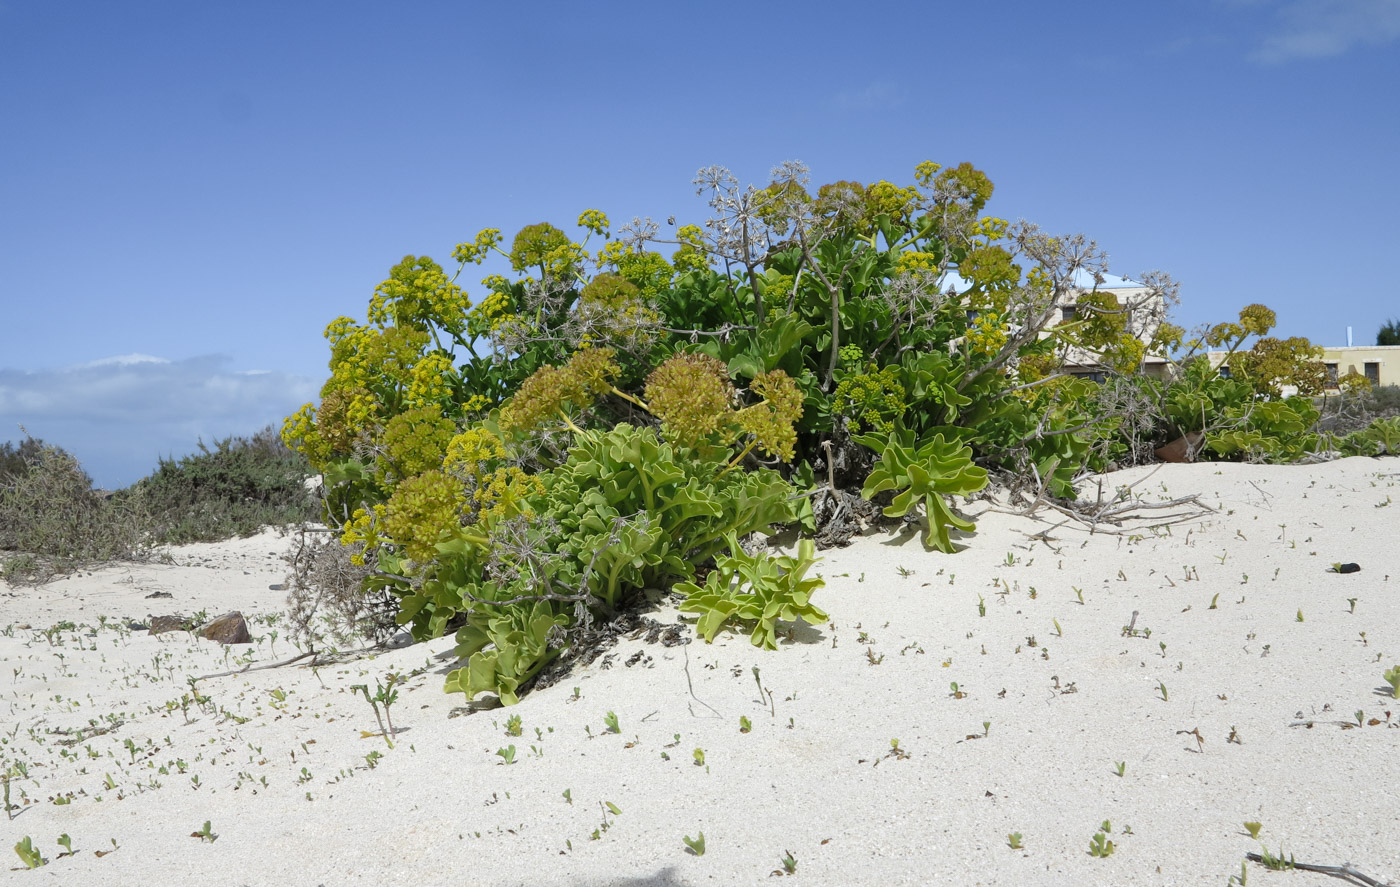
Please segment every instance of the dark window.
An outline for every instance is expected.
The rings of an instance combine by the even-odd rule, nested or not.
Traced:
[[[1338,371],[1338,364],[1334,362],[1325,363],[1327,375],[1327,386],[1333,388],[1337,387],[1339,378]]]
[[[1367,380],[1374,386],[1380,386],[1379,367],[1379,362],[1364,362],[1364,374]]]
[[[1231,372],[1230,368],[1227,364],[1219,366],[1219,375],[1223,378],[1227,379],[1231,378]]]
[[[1062,322],[1068,323],[1077,319],[1077,305],[1065,305],[1061,306],[1062,318]]]
[[[974,309],[967,309],[966,313],[967,321],[970,324],[975,323],[980,315],[980,312]]]

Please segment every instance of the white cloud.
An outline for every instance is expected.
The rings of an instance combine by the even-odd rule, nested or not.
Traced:
[[[109,488],[126,485],[153,471],[160,456],[181,456],[194,450],[198,440],[210,441],[233,435],[248,435],[269,424],[279,425],[282,418],[317,396],[319,381],[276,371],[232,371],[227,356],[205,356],[176,361],[133,353],[60,369],[39,371],[0,369],[0,440],[21,438],[20,424],[36,437],[70,450],[100,485]]]
[[[1317,59],[1338,56],[1358,47],[1385,45],[1400,40],[1400,0],[1288,0],[1277,11],[1278,24],[1252,55],[1253,60],[1268,63],[1279,63],[1303,59]]]

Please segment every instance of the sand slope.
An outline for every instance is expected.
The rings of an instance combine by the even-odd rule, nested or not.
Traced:
[[[1219,511],[1204,520],[1138,536],[1086,533],[1080,526],[987,512],[959,555],[925,552],[915,537],[870,536],[825,556],[819,604],[831,624],[797,628],[777,653],[755,649],[741,633],[673,648],[627,639],[603,662],[510,708],[452,718],[463,698],[442,693],[451,640],[415,645],[315,670],[295,666],[201,681],[209,705],[178,707],[189,676],[284,659],[295,652],[272,618],[283,605],[282,538],[270,532],[248,540],[174,550],[176,565],[119,565],[36,589],[0,589],[0,766],[23,761],[29,776],[12,781],[13,822],[0,818],[0,853],[28,834],[51,862],[37,871],[2,871],[6,882],[114,885],[209,881],[222,884],[751,884],[770,878],[790,850],[802,884],[1222,884],[1258,846],[1241,823],[1262,822],[1260,838],[1308,863],[1351,863],[1378,880],[1400,880],[1400,705],[1381,678],[1400,652],[1400,500],[1400,461],[1352,459],[1311,467],[1164,465],[1137,488],[1151,500],[1197,493]],[[150,614],[236,609],[253,616],[258,643],[228,650],[181,633],[153,637],[109,627]],[[411,675],[393,709],[398,745],[386,749],[368,703],[349,689],[393,673]],[[1250,883],[1320,883],[1322,875],[1271,875],[1251,863]],[[1104,819],[1111,822],[1112,857],[1090,857],[1089,842]],[[1106,489],[1145,477],[1138,468],[1107,477]],[[705,834],[705,856],[689,854],[681,838]],[[1358,561],[1357,574],[1328,573],[1332,561]],[[70,834],[76,855],[60,858],[59,834]],[[509,715],[522,718],[523,736],[505,735]],[[190,837],[208,819],[217,841]],[[615,712],[620,733],[606,734],[606,714]],[[1024,850],[1009,848],[1008,833],[1021,832]],[[495,752],[514,744],[514,764]]]

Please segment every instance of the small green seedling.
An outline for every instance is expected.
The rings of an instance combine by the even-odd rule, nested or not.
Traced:
[[[48,860],[44,858],[39,850],[33,847],[30,836],[26,836],[14,845],[14,851],[20,858],[27,869],[34,869],[47,864]]]
[[[620,808],[610,801],[606,802],[604,802],[607,810],[615,816],[619,815],[623,812]]]
[[[1383,676],[1385,681],[1391,686],[1391,698],[1400,699],[1400,666],[1395,666],[1385,672]]]
[[[1358,598],[1347,598],[1350,606],[1349,613],[1354,614],[1356,605]]]
[[[752,726],[750,719],[742,715],[739,720],[739,729],[741,733],[750,733]]]
[[[71,844],[71,838],[68,834],[64,833],[57,838],[57,843],[64,848],[64,853],[59,856],[61,857],[74,855]]]
[[[1089,853],[1092,857],[1099,858],[1105,858],[1113,854],[1116,848],[1114,842],[1108,839],[1106,832],[1100,831],[1095,833],[1090,842]]]
[[[1062,629],[1057,619],[1052,619],[1053,627],[1054,625],[1055,632],[1058,637],[1063,637]]]
[[[696,748],[693,752],[694,761],[696,766],[705,766],[705,751],[701,748]]]
[[[1120,777],[1120,778],[1124,776],[1126,767],[1126,761],[1121,761],[1116,763],[1115,770],[1116,775]]]
[[[1208,609],[1213,610],[1218,609],[1218,603],[1219,593],[1216,593],[1212,598],[1211,602]]]
[[[571,793],[571,789],[566,789],[562,794],[564,798],[569,805],[573,804]]]
[[[1291,854],[1284,860],[1282,846],[1277,856],[1271,854],[1267,847],[1261,847],[1260,861],[1267,869],[1275,871],[1293,869],[1296,864]]]
[[[1008,844],[1010,849],[1017,850],[1023,849],[1023,845],[1022,841],[1023,837],[1021,833],[1017,832],[1013,832],[1008,835]]]
[[[1301,623],[1305,621],[1301,609],[1298,609],[1296,616],[1296,622]]]
[[[1076,593],[1077,602],[1082,605],[1085,603],[1083,597],[1083,590],[1080,588],[1072,586],[1072,590]]]
[[[617,716],[614,711],[608,711],[605,716],[604,720],[606,731],[615,734],[620,733],[620,729]]]
[[[1164,682],[1159,681],[1159,691],[1162,698],[1164,702],[1169,700],[1168,691],[1164,683]]]
[[[211,821],[207,820],[201,829],[191,833],[190,837],[199,838],[209,843],[213,843],[219,836],[211,831]]]
[[[985,617],[986,609],[984,597],[979,594],[978,609],[979,617]]]
[[[516,748],[514,744],[499,749],[495,754],[502,758],[505,765],[513,764],[515,760]]]
[[[1242,824],[1252,839],[1258,839],[1262,824],[1256,821],[1247,821]]]
[[[505,728],[505,733],[509,736],[518,737],[522,735],[523,729],[522,718],[518,715],[511,715],[507,720]]]
[[[780,860],[782,867],[781,872],[775,871],[775,874],[780,874],[791,875],[795,874],[797,867],[797,862],[791,851],[785,850],[784,855]]]
[[[705,840],[703,832],[699,832],[694,839],[683,835],[683,841],[691,853],[697,856],[703,856],[705,852]]]

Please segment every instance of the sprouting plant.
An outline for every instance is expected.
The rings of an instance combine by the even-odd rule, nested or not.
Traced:
[[[199,838],[210,844],[217,840],[218,835],[212,832],[211,825],[211,821],[206,820],[201,829],[191,833],[191,837]]]
[[[1296,617],[1296,622],[1300,623],[1304,622],[1304,617],[1300,607],[1297,612]]]
[[[1278,855],[1272,855],[1266,846],[1261,848],[1260,861],[1267,869],[1275,871],[1292,869],[1296,866],[1292,855],[1290,854],[1288,858],[1284,860],[1282,847],[1281,846]]]
[[[14,850],[27,869],[34,869],[47,864],[48,860],[44,858],[39,850],[33,847],[30,836],[26,836],[14,845]]]
[[[1252,839],[1258,839],[1262,824],[1256,821],[1247,821],[1242,824]]]
[[[516,754],[516,748],[514,743],[497,750],[496,755],[502,758],[504,764],[509,765],[514,763]]]
[[[990,721],[984,721],[983,724],[984,729],[983,738],[985,738],[989,736]]]
[[[1394,666],[1385,672],[1383,676],[1385,681],[1391,686],[1391,696],[1396,699],[1400,699],[1400,666]]]
[[[1356,605],[1358,598],[1353,597],[1347,599],[1349,603],[1349,613],[1354,614]]]
[[[1159,692],[1163,700],[1164,701],[1168,701],[1168,692],[1164,682],[1159,681]]]
[[[979,594],[978,609],[979,617],[985,617],[986,609],[984,597]]]
[[[604,720],[606,731],[615,734],[620,733],[620,729],[617,716],[614,711],[609,711],[604,715]]]
[[[1080,588],[1072,586],[1072,590],[1076,593],[1077,602],[1082,605],[1085,603],[1083,597],[1083,590]]]
[[[694,839],[683,835],[683,841],[690,852],[697,856],[703,856],[705,852],[705,840],[703,832],[698,832]]]
[[[571,794],[571,789],[565,789],[562,794],[567,803],[572,806],[573,802]]]
[[[373,750],[365,756],[367,765],[371,770],[376,767],[378,762],[382,757],[382,753],[377,750]]]
[[[739,728],[741,733],[749,733],[752,728],[751,720],[745,716],[741,716],[739,720]]]
[[[1062,629],[1057,619],[1052,619],[1052,621],[1057,637],[1063,637]]]
[[[967,695],[966,691],[960,690],[958,682],[950,682],[950,695],[956,699],[964,699]]]
[[[64,833],[59,836],[57,843],[66,851],[60,856],[69,856],[74,855],[74,851],[72,851],[71,838],[68,834]]]
[[[1241,861],[1241,871],[1239,875],[1232,875],[1227,882],[1227,887],[1247,887],[1247,862]]]
[[[914,571],[901,565],[897,567],[897,571],[901,578],[907,578],[913,575]]]
[[[1125,773],[1126,765],[1125,761],[1116,762],[1115,769],[1116,776],[1123,777]]]
[[[1008,844],[1011,849],[1016,850],[1023,849],[1023,837],[1021,833],[1017,832],[1013,832],[1008,835]]]
[[[1165,653],[1167,646],[1165,642],[1159,641],[1159,647],[1161,651],[1161,655],[1165,660],[1166,656]]]
[[[797,867],[797,862],[791,851],[785,850],[784,855],[780,860],[782,866],[781,873],[788,875],[795,874]]]
[[[1107,834],[1103,831],[1098,831],[1091,839],[1089,849],[1089,853],[1092,857],[1101,858],[1105,858],[1113,854],[1116,848],[1114,842],[1108,839]]]
[[[694,761],[696,766],[705,766],[705,751],[701,748],[696,748],[693,752]]]
[[[1208,608],[1209,609],[1213,610],[1218,608],[1218,603],[1219,593],[1216,593],[1212,598],[1211,602]]]
[[[505,728],[506,735],[516,737],[521,736],[523,731],[522,720],[519,715],[511,715],[507,720]]]
[[[394,731],[390,714],[390,707],[397,699],[397,691],[393,689],[398,680],[398,676],[391,672],[387,677],[387,686],[376,680],[376,693],[371,697],[366,684],[351,685],[351,692],[360,691],[371,705],[380,728],[380,734],[384,737],[389,748],[394,748],[392,738]],[[375,735],[362,730],[362,737]],[[383,715],[381,719],[380,710],[381,703],[383,707]]]

